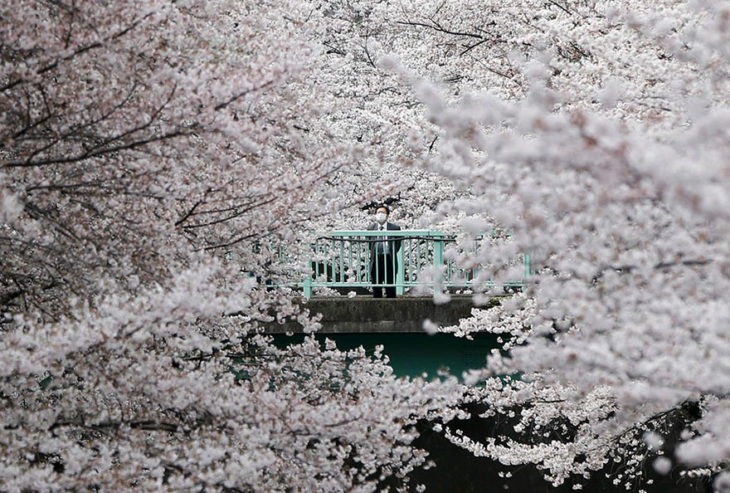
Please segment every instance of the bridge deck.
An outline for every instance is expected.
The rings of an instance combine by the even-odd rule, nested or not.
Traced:
[[[316,297],[303,301],[303,306],[309,309],[311,314],[322,313],[320,333],[396,333],[423,332],[423,320],[428,319],[442,326],[457,324],[460,319],[468,317],[474,305],[472,295],[451,295],[451,301],[445,304],[435,304],[431,296],[407,296],[395,298],[376,298],[365,296],[358,296],[351,298],[344,296]],[[267,326],[266,333],[277,334],[289,332],[299,333],[303,330],[300,325],[292,321],[288,321],[284,324],[272,323]],[[493,306],[499,303],[499,298],[495,297],[485,306]]]

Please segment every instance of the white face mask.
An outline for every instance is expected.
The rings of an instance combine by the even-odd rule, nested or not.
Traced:
[[[380,224],[382,224],[386,222],[387,216],[385,213],[377,213],[375,216],[376,221]]]

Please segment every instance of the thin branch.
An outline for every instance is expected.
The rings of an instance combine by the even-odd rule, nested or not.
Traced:
[[[470,37],[478,39],[484,39],[484,36],[477,34],[464,32],[452,31],[443,27],[439,24],[433,21],[432,20],[433,24],[429,24],[421,22],[411,21],[397,21],[397,24],[424,27],[438,31],[447,34],[457,36],[463,36]]]
[[[215,106],[214,110],[218,111],[226,107],[237,100],[243,97],[252,92],[258,91],[264,88],[273,84],[273,81],[268,81],[256,87],[251,89],[247,89],[233,96],[229,99]]]
[[[252,233],[247,235],[236,238],[225,243],[220,243],[203,248],[203,250],[208,251],[217,249],[222,248],[226,248],[247,240],[251,239],[259,235],[257,233]]]
[[[367,34],[366,37],[364,45],[364,51],[366,55],[368,62],[373,68],[377,68],[371,56],[368,48],[368,44],[369,34]]]
[[[562,10],[569,15],[573,15],[573,12],[571,11],[566,7],[560,4],[553,0],[547,0],[549,3],[557,7]]]
[[[60,158],[50,158],[34,162],[20,161],[11,161],[1,166],[11,168],[16,167],[27,167],[44,166],[54,164],[60,164],[77,162],[124,150],[129,150],[144,146],[153,142],[162,141],[193,134],[190,132],[178,130],[159,136],[152,136],[148,138],[111,147],[106,148],[102,148],[92,152],[88,151],[73,156]]]
[[[238,217],[254,209],[268,204],[276,200],[277,196],[272,196],[271,198],[255,203],[251,203],[241,209],[237,209],[234,213],[227,216],[204,223],[193,224],[183,227],[187,230],[195,228],[205,227],[214,225],[229,221]]]
[[[467,45],[465,49],[460,53],[460,57],[466,54],[470,51],[474,49],[488,41],[485,37],[484,39],[470,45]]]
[[[197,201],[187,212],[183,217],[174,223],[175,227],[179,226],[189,218],[191,217],[197,207],[204,203],[205,202],[201,199],[202,200]]]

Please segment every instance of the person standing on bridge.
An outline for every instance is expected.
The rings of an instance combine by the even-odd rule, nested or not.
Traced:
[[[373,285],[373,296],[381,299],[383,287],[388,298],[396,298],[396,293],[395,282],[397,270],[397,254],[402,242],[391,237],[384,236],[382,237],[377,237],[370,244],[370,278]],[[402,229],[397,225],[388,221],[390,211],[387,206],[383,205],[376,209],[375,217],[376,223],[371,224],[367,230],[393,231]]]

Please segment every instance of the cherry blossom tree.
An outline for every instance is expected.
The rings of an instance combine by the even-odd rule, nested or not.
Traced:
[[[294,28],[251,7],[222,4],[209,13],[200,8],[150,3],[145,9],[89,8],[31,3],[5,6],[3,109],[3,185],[4,219],[13,232],[2,239],[9,249],[4,263],[3,300],[37,306],[32,297],[40,297],[43,303],[57,291],[85,293],[101,271],[123,282],[154,278],[177,268],[179,232],[197,249],[225,251],[245,240],[249,241],[280,229],[284,221],[301,220],[315,184],[345,162],[335,145],[316,145],[327,137],[308,137],[302,129],[315,110],[309,101],[299,99],[296,80],[312,51],[305,42],[261,36],[252,26],[251,16],[261,16],[260,29],[278,32]],[[169,36],[159,36],[156,30],[170,28]],[[11,221],[23,210],[23,221]]]
[[[429,224],[472,235],[493,228],[511,231],[510,241],[492,241],[475,256],[464,250],[451,253],[465,265],[504,266],[504,260],[528,251],[537,269],[526,302],[515,302],[516,322],[506,312],[478,312],[452,331],[460,335],[484,329],[508,334],[509,360],[494,354],[488,370],[471,375],[474,381],[495,373],[531,372],[532,383],[515,383],[475,398],[508,412],[539,402],[519,426],[525,433],[523,442],[468,444],[466,439],[454,439],[475,452],[511,463],[537,463],[555,483],[599,469],[618,454],[634,471],[623,480],[641,488],[643,462],[662,453],[660,434],[671,434],[666,419],[684,421],[683,445],[653,462],[664,473],[674,464],[703,467],[688,473],[713,475],[718,491],[726,487],[727,445],[722,431],[727,424],[727,267],[728,143],[727,2],[539,1],[511,2],[328,2],[320,5],[321,19],[312,18],[330,68],[322,73],[340,103],[330,128],[345,138],[368,143],[380,152],[349,179],[401,204],[405,225]],[[551,417],[573,423],[580,431],[570,443],[524,445]],[[484,278],[509,279],[516,277],[508,268],[496,268]],[[353,215],[345,210],[339,224],[353,224]],[[592,417],[582,414],[585,409],[597,410]]]
[[[728,489],[728,340],[728,146],[728,2],[537,0],[509,2],[166,2],[151,0],[129,4],[10,1],[0,6],[0,306],[4,312],[0,332],[0,481],[8,490],[78,488],[309,490],[408,489],[408,473],[426,463],[426,454],[411,447],[417,421],[426,419],[454,444],[507,465],[536,464],[553,484],[579,480],[617,459],[628,467],[617,483],[641,488],[645,461],[662,473],[679,463],[713,477],[716,490]],[[313,338],[281,350],[257,333],[260,323],[291,315],[312,331],[317,319],[298,312],[287,289],[266,290],[256,279],[295,280],[306,271],[279,272],[274,253],[283,241],[294,258],[312,230],[361,226],[363,205],[392,199],[405,227],[426,224],[473,235],[494,227],[512,233],[477,250],[451,252],[462,263],[496,266],[485,277],[514,278],[505,261],[529,251],[536,272],[524,294],[448,329],[460,336],[484,330],[501,334],[509,354],[491,353],[487,366],[465,376],[482,387],[395,378],[385,356],[318,345]],[[513,432],[492,436],[464,435],[457,423],[474,417],[467,409],[506,417]],[[671,420],[684,428],[677,451],[663,452]],[[476,302],[494,293],[475,285]]]
[[[180,2],[149,1],[130,3],[10,1],[0,5],[0,143],[0,257],[0,305],[3,315],[0,333],[0,484],[9,491],[77,489],[181,489],[370,491],[379,486],[406,487],[408,471],[425,464],[425,453],[411,447],[417,421],[449,407],[460,388],[456,383],[396,379],[382,353],[344,352],[311,339],[281,350],[258,333],[261,323],[288,316],[297,317],[309,331],[317,324],[294,306],[288,289],[267,290],[258,278],[276,279],[276,243],[287,242],[292,250],[306,238],[299,224],[333,208],[328,180],[358,158],[359,149],[328,134],[321,113],[328,99],[309,74],[318,51],[301,27],[309,12],[300,3]]]
[[[586,402],[604,401],[598,413],[575,420],[583,430],[568,446],[563,442],[528,444],[481,437],[482,444],[464,444],[474,451],[509,461],[535,462],[548,470],[550,479],[561,483],[567,475],[598,469],[609,457],[610,447],[625,448],[624,437],[644,450],[657,444],[650,426],[669,410],[697,405],[702,417],[686,429],[676,454],[653,463],[665,473],[673,463],[706,467],[718,490],[727,489],[727,465],[728,325],[728,145],[728,2],[662,2],[650,5],[632,2],[522,2],[509,5],[446,1],[432,6],[399,6],[401,24],[420,33],[421,41],[381,59],[380,66],[400,75],[426,106],[425,119],[439,128],[435,154],[416,139],[402,161],[452,178],[464,192],[463,198],[440,205],[441,213],[487,215],[512,232],[511,241],[486,247],[467,261],[498,266],[522,252],[529,252],[536,272],[527,294],[535,300],[534,312],[520,325],[530,329],[506,358],[493,354],[487,374],[526,371],[533,383],[573,405],[559,412],[565,416],[586,407]],[[496,268],[487,277],[511,279],[510,268]],[[495,322],[482,318],[469,323],[489,330]],[[490,222],[486,216],[482,223],[470,221],[471,234]],[[429,60],[443,76],[425,73]],[[555,412],[555,406],[541,406],[546,417]],[[530,411],[525,422],[541,424]],[[604,450],[593,458],[586,451]]]

